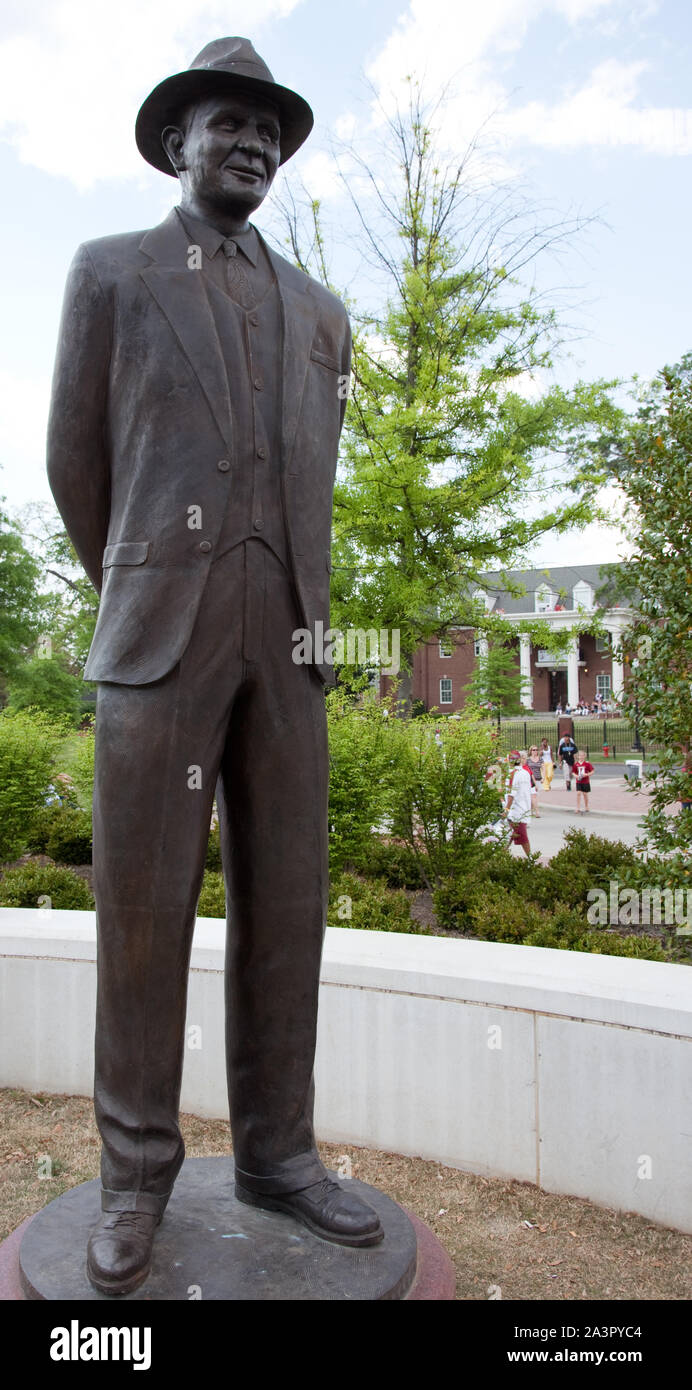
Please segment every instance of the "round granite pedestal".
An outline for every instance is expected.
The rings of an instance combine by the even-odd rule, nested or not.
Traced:
[[[0,1247],[0,1288],[5,1298],[115,1302],[148,1301],[275,1301],[453,1299],[454,1277],[450,1260],[431,1232],[380,1191],[352,1178],[349,1187],[377,1210],[386,1234],[380,1245],[355,1250],[317,1238],[291,1216],[259,1210],[236,1201],[235,1195],[232,1158],[186,1159],[155,1239],[150,1276],[134,1293],[114,1299],[97,1292],[87,1279],[85,1264],[86,1241],[100,1214],[100,1184],[97,1180],[72,1189],[42,1209],[18,1232]]]

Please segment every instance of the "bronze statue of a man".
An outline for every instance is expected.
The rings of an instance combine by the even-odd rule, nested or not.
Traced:
[[[347,312],[334,296],[271,250],[247,218],[264,200],[278,169],[304,142],[314,122],[307,102],[275,81],[248,40],[228,37],[207,45],[187,71],[161,82],[140,108],[135,137],[145,160],[181,181],[181,204],[154,230],[100,239],[80,246],[70,271],[62,320],[49,427],[48,470],[54,496],[83,566],[102,598],[85,676],[98,683],[94,804],[94,878],[98,927],[95,1110],[102,1141],[103,1214],[89,1241],[88,1276],[102,1293],[129,1293],[147,1277],[153,1240],[185,1153],[178,1123],[189,957],[214,795],[218,804],[228,917],[226,964],[226,1048],[237,1196],[245,1203],[292,1214],[324,1239],[360,1247],[383,1238],[376,1212],[329,1178],[315,1148],[312,1114],[318,981],[327,896],[327,752],[324,687],[332,672],[293,660],[295,629],[328,625],[332,493],[351,357]]]

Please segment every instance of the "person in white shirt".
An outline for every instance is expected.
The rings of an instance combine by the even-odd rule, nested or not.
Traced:
[[[522,766],[521,755],[515,752],[510,758],[515,767],[511,777],[509,793],[503,817],[507,819],[513,830],[511,843],[521,846],[528,858],[531,853],[527,827],[536,798],[536,793],[531,774],[528,769]]]
[[[542,738],[540,752],[542,785],[544,790],[548,791],[551,789],[551,785],[554,772],[554,765],[551,747],[546,738]]]

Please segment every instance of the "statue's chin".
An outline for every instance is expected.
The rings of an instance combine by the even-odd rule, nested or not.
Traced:
[[[267,191],[264,187],[261,192],[247,188],[246,190],[227,192],[221,189],[199,190],[193,198],[183,198],[183,205],[193,203],[211,214],[215,213],[236,220],[244,220],[256,210],[264,200]]]

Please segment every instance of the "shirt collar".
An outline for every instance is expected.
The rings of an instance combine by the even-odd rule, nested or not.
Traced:
[[[222,244],[227,238],[222,232],[187,212],[183,212],[180,207],[176,207],[176,211],[186,233],[198,245],[210,260],[217,254]],[[247,230],[233,235],[232,239],[253,266],[257,265],[259,250],[257,232],[251,224]]]

